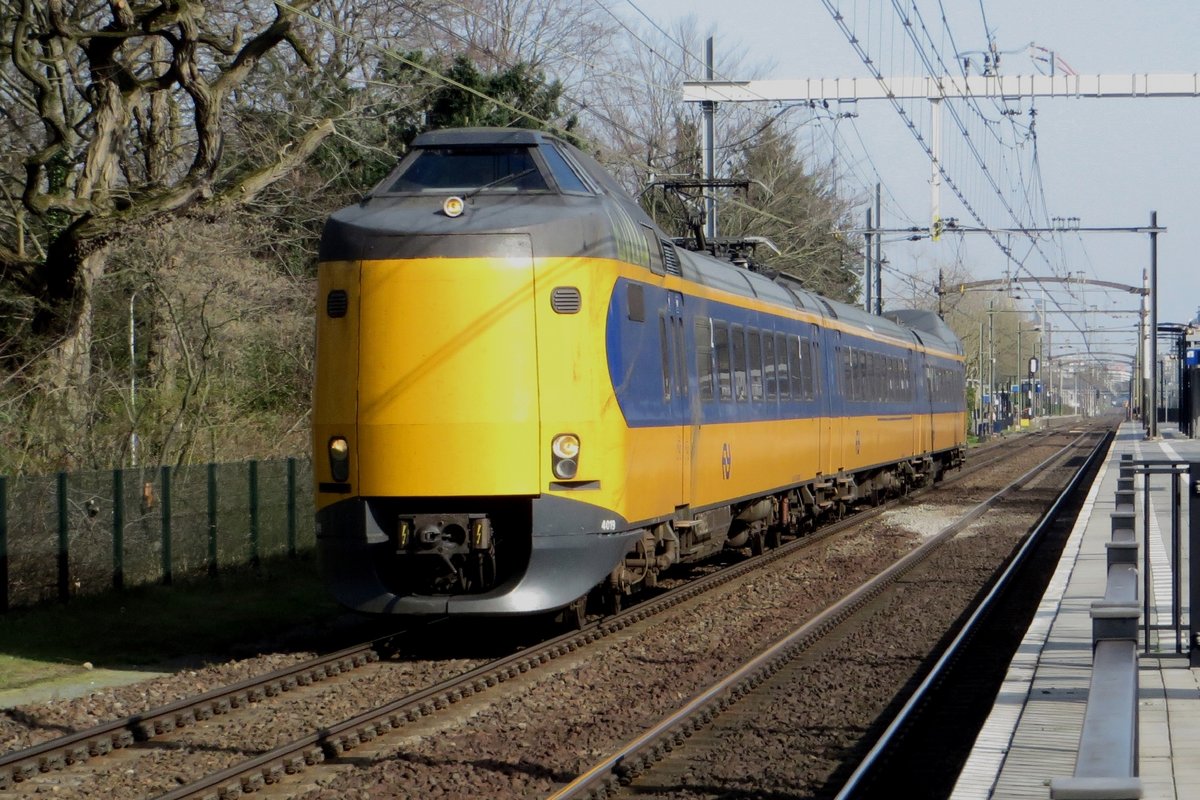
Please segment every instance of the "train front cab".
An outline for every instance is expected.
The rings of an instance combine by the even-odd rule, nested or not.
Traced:
[[[604,579],[630,545],[624,518],[610,509],[624,495],[622,477],[610,470],[628,458],[614,403],[605,413],[604,303],[573,300],[605,296],[607,271],[571,258],[533,259],[526,242],[505,241],[505,258],[478,256],[380,259],[321,264],[319,296],[345,297],[346,311],[339,316],[323,315],[318,328],[318,375],[314,425],[319,533],[323,567],[338,599],[348,606],[373,613],[530,613],[564,606]],[[497,585],[486,591],[454,585],[450,559],[462,557],[468,568],[498,571]],[[343,480],[336,480],[328,444],[344,437],[351,453]],[[427,576],[446,561],[445,583],[412,583],[399,563],[400,556]],[[486,554],[497,559],[494,567],[472,565]],[[463,291],[448,293],[448,273]],[[482,522],[487,539],[474,541]]]

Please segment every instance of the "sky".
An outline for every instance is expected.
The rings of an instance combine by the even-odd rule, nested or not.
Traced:
[[[1191,322],[1200,307],[1200,189],[1200,97],[1121,99],[1065,98],[1008,101],[1009,120],[995,103],[984,103],[972,129],[970,108],[959,111],[995,175],[996,153],[1006,152],[1007,177],[996,180],[1003,186],[1023,186],[1014,176],[1020,173],[1038,214],[1030,218],[1021,191],[1006,191],[1006,199],[1027,219],[1078,218],[1083,227],[1148,227],[1153,210],[1167,231],[1158,237],[1158,321]],[[1057,70],[1072,69],[1079,74],[1200,73],[1200,3],[1182,1],[1141,3],[1106,0],[917,0],[916,6],[940,53],[971,58],[977,75],[990,33],[1001,56],[1002,75],[1032,75],[1049,67],[1031,59],[1031,42],[1057,54]],[[871,78],[870,72],[821,0],[750,0],[699,4],[691,0],[613,0],[612,7],[627,19],[647,25],[646,16],[666,28],[690,14],[701,31],[714,36],[720,74],[722,57],[736,54],[753,75],[727,74],[728,79]],[[1073,275],[1141,287],[1152,256],[1146,234],[1078,233],[1043,238],[1035,251],[1028,237],[999,235],[1015,255],[1011,261],[987,235],[943,236],[939,243],[885,240],[884,304],[902,308],[914,292],[927,294],[940,266],[950,272],[958,263],[977,281],[1011,274],[1042,277]],[[883,183],[883,225],[930,224],[930,160],[888,101],[863,101],[850,108],[858,117],[814,124],[798,118],[815,158],[834,162],[842,190],[866,200],[877,180]],[[1131,294],[1025,281],[1018,291],[1035,321],[1044,298],[1058,353],[1083,349],[1086,336],[1093,352],[1133,353],[1139,299]],[[884,75],[926,73],[903,26],[897,26],[893,0],[831,0]],[[946,165],[966,197],[991,227],[1015,227],[951,119],[942,132]],[[1034,108],[1042,193],[1033,181],[1032,144],[1006,149],[996,142],[989,152],[983,116],[1012,144],[1028,125]],[[976,224],[947,187],[942,187],[942,215]],[[904,105],[926,137],[931,133],[927,101],[917,100]],[[913,0],[899,0],[895,5],[910,11]],[[777,109],[763,103],[764,115]]]

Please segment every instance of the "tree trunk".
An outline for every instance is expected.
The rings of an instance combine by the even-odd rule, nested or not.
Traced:
[[[92,371],[93,290],[97,280],[104,274],[110,250],[108,243],[88,248],[86,254],[81,254],[64,286],[56,287],[57,292],[71,291],[66,303],[46,303],[34,317],[35,332],[45,335],[51,342],[36,360],[35,369],[47,391],[75,421],[82,421],[88,409]]]

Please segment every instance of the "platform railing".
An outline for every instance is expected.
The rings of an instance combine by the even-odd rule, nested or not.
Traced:
[[[1138,545],[1135,522],[1132,455],[1122,453],[1114,509],[1110,516],[1111,536],[1106,545],[1107,583],[1103,599],[1094,601],[1091,607],[1093,658],[1090,688],[1073,774],[1070,778],[1052,778],[1049,795],[1054,800],[1132,800],[1144,796],[1139,775],[1138,656]]]
[[[1170,496],[1170,574],[1171,596],[1170,628],[1174,633],[1174,652],[1182,655],[1184,645],[1181,596],[1182,590],[1182,575],[1181,478],[1187,478],[1188,487],[1196,487],[1195,476],[1188,477],[1196,466],[1187,461],[1163,459],[1131,460],[1133,473],[1142,475],[1143,551],[1143,603],[1144,607],[1143,626],[1144,632],[1143,641],[1144,653],[1149,654],[1152,648],[1151,605],[1152,590],[1150,561],[1151,511],[1152,476],[1169,476]],[[1196,625],[1192,620],[1187,642],[1196,642]],[[1191,524],[1191,544],[1195,545],[1195,536],[1200,535],[1200,526]],[[1196,572],[1194,558],[1192,575],[1194,586]],[[1196,503],[1191,503],[1191,514],[1196,514]]]

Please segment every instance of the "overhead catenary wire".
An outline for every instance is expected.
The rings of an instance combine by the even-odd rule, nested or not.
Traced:
[[[1032,227],[1033,211],[1028,214],[1020,214],[1008,200],[1002,187],[989,165],[989,161],[953,102],[943,94],[941,100],[960,135],[955,140],[979,170],[972,184],[982,184],[999,203],[1018,228]],[[979,196],[975,188],[962,185],[945,155],[940,159],[935,158],[930,143],[918,126],[914,113],[893,95],[889,99],[910,132],[935,165],[943,180],[971,217],[986,231],[991,231],[985,221],[986,213],[970,201],[968,196]],[[894,15],[901,20],[915,57],[920,61],[925,72],[933,77],[946,74],[945,60],[915,1],[911,3],[912,14],[907,13],[900,0],[890,0]],[[888,83],[878,66],[880,54],[871,49],[872,31],[869,26],[864,30],[859,25],[859,6],[855,2],[852,23],[831,0],[822,0],[825,7],[871,74],[887,92]],[[1042,249],[1035,234],[1026,232],[1030,245],[1051,271],[1055,271],[1054,261]],[[999,250],[1011,259],[1011,250],[996,235],[988,234]],[[943,12],[944,37],[950,39],[949,24]],[[1024,270],[1028,255],[1017,261],[1017,271]],[[930,54],[917,34],[918,27],[929,48]],[[977,102],[975,98],[967,98],[968,107]],[[1010,183],[1023,183],[1019,175],[1016,181],[1005,179]],[[1010,172],[1005,162],[999,171]],[[1057,297],[1052,296],[1052,301],[1058,305]]]

